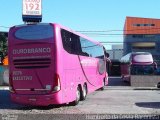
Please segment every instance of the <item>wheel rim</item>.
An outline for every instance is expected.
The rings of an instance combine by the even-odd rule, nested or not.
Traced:
[[[86,89],[86,85],[84,85],[83,90],[83,96],[85,97],[87,93]]]

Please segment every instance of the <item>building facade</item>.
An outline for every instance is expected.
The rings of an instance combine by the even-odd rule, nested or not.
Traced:
[[[111,50],[107,50],[107,51],[109,54],[109,58],[112,60],[120,60],[123,55],[123,45],[119,44],[120,45],[112,45],[112,49]]]
[[[121,76],[120,64],[120,60],[123,55],[123,45],[122,44],[118,44],[116,45],[112,45],[112,49],[111,50],[107,50],[108,54],[109,52],[109,57],[111,61],[111,65],[110,63],[109,68],[107,65],[108,71],[109,76]]]
[[[153,56],[155,62],[160,66],[160,19],[145,18],[131,17],[126,17],[124,28],[124,39],[123,43],[124,47],[123,55],[125,55],[131,52],[150,52]]]

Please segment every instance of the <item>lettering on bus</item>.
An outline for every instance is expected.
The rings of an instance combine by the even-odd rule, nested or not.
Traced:
[[[17,77],[13,77],[13,80],[32,80],[32,76],[15,76]]]
[[[96,60],[88,59],[83,59],[82,61],[81,59],[81,64],[84,66],[97,66],[97,61]]]
[[[31,76],[23,75],[22,71],[13,71],[13,78],[11,79],[16,80],[32,80],[33,77]]]
[[[14,55],[17,54],[27,54],[40,53],[51,53],[51,48],[47,47],[49,48],[33,48],[19,49],[13,49],[13,53]]]

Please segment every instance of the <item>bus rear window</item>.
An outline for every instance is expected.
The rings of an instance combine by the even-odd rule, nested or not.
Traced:
[[[54,36],[53,31],[53,27],[51,25],[47,24],[48,25],[31,25],[22,27],[15,32],[15,37],[20,40],[40,40],[44,39],[51,38]]]

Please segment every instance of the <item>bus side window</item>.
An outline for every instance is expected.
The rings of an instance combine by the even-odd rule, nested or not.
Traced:
[[[71,38],[72,40],[72,44],[71,42],[72,46],[71,44],[72,48],[71,47],[72,51],[72,54],[75,54],[84,56],[88,56],[90,55],[86,52],[82,51],[82,45],[81,47],[80,37],[76,35],[73,34]]]
[[[62,29],[61,32],[62,40],[64,49],[68,52],[71,53],[71,46],[70,41],[71,43],[70,34],[68,31]]]
[[[79,36],[75,35],[76,34],[71,34],[71,53],[73,54],[80,55],[82,52],[80,41]]]
[[[82,55],[83,55],[83,54],[80,42],[80,37],[68,31],[62,29],[61,32],[62,40],[64,49],[69,53],[71,54]]]

